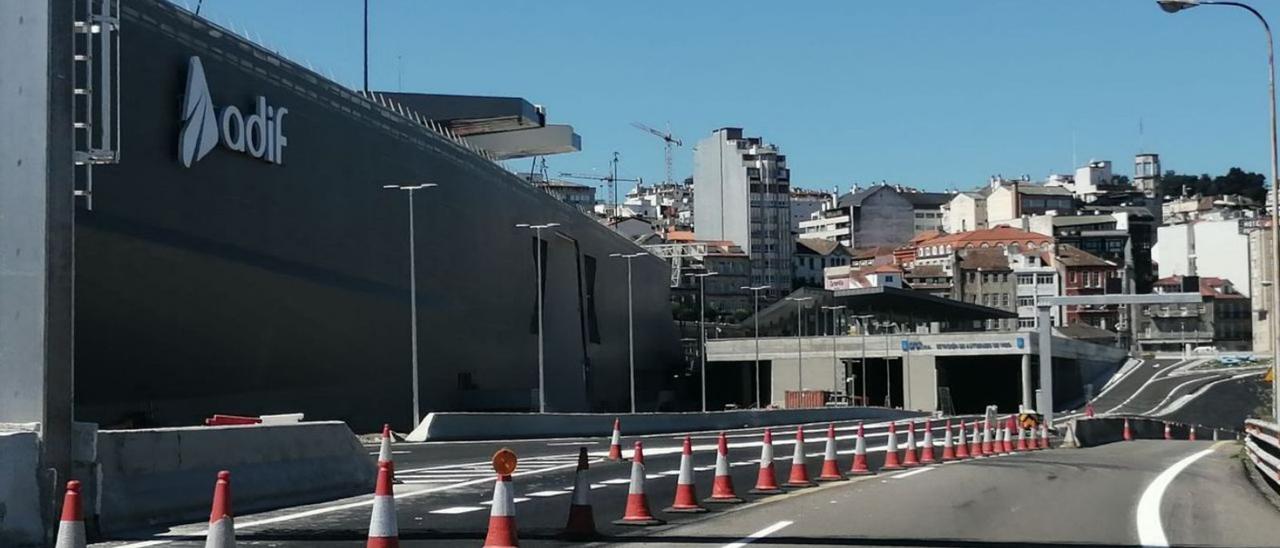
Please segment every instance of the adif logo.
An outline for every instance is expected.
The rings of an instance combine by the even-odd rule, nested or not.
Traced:
[[[225,107],[218,111],[213,104],[201,60],[193,55],[189,62],[185,95],[182,108],[183,125],[179,137],[179,156],[184,166],[189,167],[210,153],[218,143],[229,149],[277,164],[283,164],[283,149],[289,142],[283,134],[283,120],[289,109],[268,106],[266,98],[262,96],[255,98],[255,111],[246,118],[235,105]]]

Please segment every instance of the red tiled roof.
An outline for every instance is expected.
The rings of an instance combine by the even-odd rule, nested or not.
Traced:
[[[973,247],[985,243],[1000,244],[1032,242],[1038,244],[1052,242],[1052,238],[1046,235],[1005,226],[988,229],[970,231],[944,235],[930,240],[919,242],[919,247],[950,244],[954,247]]]

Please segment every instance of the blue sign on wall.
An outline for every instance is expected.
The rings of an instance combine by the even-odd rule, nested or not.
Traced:
[[[1025,342],[1023,338],[1018,336],[1015,340],[1015,344],[1018,349],[1023,349],[1025,346]]]
[[[909,341],[904,339],[905,340],[901,340],[901,348],[904,352],[908,350],[910,345]]]

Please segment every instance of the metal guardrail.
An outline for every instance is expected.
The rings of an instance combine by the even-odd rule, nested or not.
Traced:
[[[1247,419],[1245,425],[1245,441],[1246,453],[1257,471],[1271,480],[1273,489],[1280,487],[1280,425],[1255,419]]]

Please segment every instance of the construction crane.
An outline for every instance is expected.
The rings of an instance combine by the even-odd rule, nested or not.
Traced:
[[[665,183],[669,185],[673,183],[673,146],[682,146],[682,141],[671,133],[669,126],[666,132],[661,131],[644,124],[637,122],[633,122],[632,126],[651,134],[663,140],[665,144],[665,160],[666,176]]]
[[[577,174],[564,172],[560,173],[560,177],[601,181],[607,184],[608,192],[612,194],[613,202],[609,217],[614,218],[618,217],[619,204],[617,182],[631,182],[642,183],[642,179],[623,178],[619,178],[617,173],[620,155],[618,152],[614,152],[612,157],[609,175]]]

